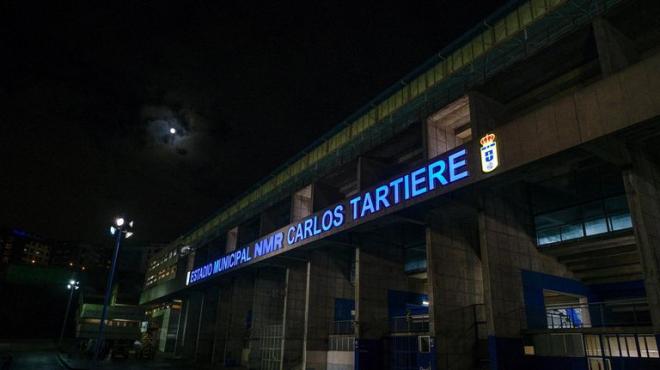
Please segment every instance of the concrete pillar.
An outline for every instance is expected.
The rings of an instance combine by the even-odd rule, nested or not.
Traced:
[[[195,355],[195,361],[203,363],[210,363],[213,354],[214,336],[214,329],[215,325],[219,294],[219,290],[217,286],[210,286],[203,291],[202,307],[200,309],[200,316]]]
[[[485,320],[483,316],[483,285],[477,226],[477,212],[460,220],[456,220],[438,213],[433,214],[426,231],[429,296],[430,331],[435,340],[437,369],[477,369],[479,343],[485,349],[486,335],[481,324]]]
[[[300,262],[293,262],[287,268],[285,282],[285,295],[283,315],[283,331],[282,354],[282,361],[280,369],[297,369],[302,368],[303,358],[303,346],[305,326],[305,318],[307,281],[307,263],[302,261]]]
[[[217,321],[216,329],[215,362],[231,367],[243,365],[247,366],[247,351],[249,340],[251,321],[251,312],[253,304],[254,290],[254,275],[250,272],[241,272],[235,276],[232,280],[221,292],[218,316],[221,319]]]
[[[472,137],[478,141],[478,140],[486,134],[492,132],[504,115],[504,106],[495,100],[483,94],[474,91],[468,93],[471,126],[472,130]]]
[[[308,281],[307,287],[306,312],[305,319],[306,323],[305,340],[305,369],[326,370],[328,360],[327,356],[329,348],[329,338],[335,319],[335,299],[355,299],[355,290],[350,281],[350,274],[353,249],[345,246],[337,246],[330,249],[318,249],[310,251],[307,267],[308,271],[307,277]]]
[[[356,369],[381,369],[385,367],[384,360],[386,350],[384,340],[390,332],[390,319],[388,309],[388,290],[409,291],[408,279],[404,272],[404,255],[401,247],[384,244],[376,245],[370,245],[366,243],[361,243],[360,247],[356,249],[356,344]]]
[[[639,60],[639,55],[633,43],[628,37],[623,34],[608,21],[603,18],[596,18],[593,22],[593,29],[602,73],[606,76],[621,70]]]
[[[283,329],[284,299],[286,269],[280,266],[261,267],[256,273],[256,278],[254,287],[252,311],[252,326],[250,334],[250,349],[249,362],[250,368],[279,368],[281,364],[281,345]]]
[[[189,305],[187,300],[182,300],[181,306],[181,312],[178,318],[178,323],[177,327],[176,338],[174,346],[174,356],[181,356],[184,344],[186,320],[187,320],[188,316],[187,314]]]
[[[523,184],[514,184],[499,192],[486,192],[482,199],[482,209],[479,213],[479,231],[483,278],[491,369],[516,369],[523,363],[521,329],[527,329],[527,319],[542,320],[541,325],[545,325],[544,305],[540,288],[541,298],[526,302],[524,297],[525,289],[523,278],[523,271],[537,272],[558,277],[573,277],[570,272],[553,258],[539,252],[535,242],[533,227],[533,220],[525,194],[526,190]],[[527,317],[526,312],[536,313],[534,318]]]
[[[371,158],[362,156],[358,158],[357,180],[358,178],[358,189],[363,190],[386,178],[387,178],[387,171],[391,166]]]
[[[193,359],[195,357],[199,326],[200,324],[201,313],[203,305],[203,294],[198,291],[191,292],[186,300],[186,316],[184,323],[181,353],[182,357]]]
[[[223,280],[222,278],[218,287],[218,300],[216,310],[216,318],[215,323],[213,326],[213,345],[211,357],[211,363],[214,368],[221,368],[224,366],[225,352],[227,341],[230,336],[229,327],[230,329],[231,311],[233,297],[232,293],[233,289],[233,279],[229,278]]]
[[[626,190],[634,231],[636,243],[640,254],[648,303],[655,334],[660,335],[660,165],[657,159],[652,157],[640,144],[630,149],[630,153],[633,165],[623,171],[624,185]]]

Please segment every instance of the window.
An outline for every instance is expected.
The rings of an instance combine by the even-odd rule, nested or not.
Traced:
[[[585,335],[584,338],[587,356],[602,356],[603,354],[599,335]]]
[[[658,358],[660,357],[655,336],[651,335],[639,335],[638,338],[640,353],[641,357]]]
[[[657,358],[659,357],[655,335],[637,335],[629,334],[621,335],[609,334],[611,335],[603,335],[604,355],[610,357],[644,357]],[[586,337],[584,343],[588,343]]]
[[[431,351],[431,341],[430,336],[419,336],[418,339],[418,344],[419,352],[422,353],[430,353]]]
[[[539,246],[573,240],[632,228],[632,222],[628,208],[626,195],[618,196],[567,208],[556,211],[535,215],[535,225],[537,237],[537,242]]]

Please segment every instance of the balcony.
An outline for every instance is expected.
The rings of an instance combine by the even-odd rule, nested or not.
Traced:
[[[547,325],[548,329],[573,329],[596,328],[635,328],[652,326],[648,303],[644,300],[626,300],[598,303],[562,305],[555,305],[546,307],[546,311]]]
[[[331,335],[353,335],[355,332],[355,324],[354,320],[343,320],[339,321],[335,321],[331,323],[330,331],[329,331]]]
[[[394,334],[401,333],[429,333],[429,317],[427,313],[423,315],[414,315],[402,316],[394,317],[390,318],[390,332]]]

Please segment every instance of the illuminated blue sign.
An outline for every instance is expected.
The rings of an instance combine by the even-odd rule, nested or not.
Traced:
[[[451,154],[445,158],[439,158],[424,166],[396,178],[370,191],[365,192],[350,199],[351,214],[354,221],[366,216],[377,213],[385,209],[423,195],[439,187],[445,186],[468,176],[466,157],[467,153],[464,148]]]
[[[275,255],[332,234],[340,230],[356,225],[364,220],[383,213],[387,210],[401,209],[414,200],[422,197],[469,176],[467,162],[468,151],[463,147],[437,157],[424,165],[363,192],[353,197],[276,231],[258,240],[188,272],[186,285],[202,281],[208,278]]]

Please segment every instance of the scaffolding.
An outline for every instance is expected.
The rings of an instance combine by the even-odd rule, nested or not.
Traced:
[[[334,129],[287,162],[234,201],[190,232],[175,240],[176,245],[197,246],[217,237],[221,231],[245,220],[334,168],[348,162],[368,150],[384,142],[416,121],[462,96],[473,87],[482,84],[496,74],[514,63],[526,58],[575,30],[587,25],[595,18],[627,0],[514,0],[444,49],[417,69],[384,92],[348,118]]]

